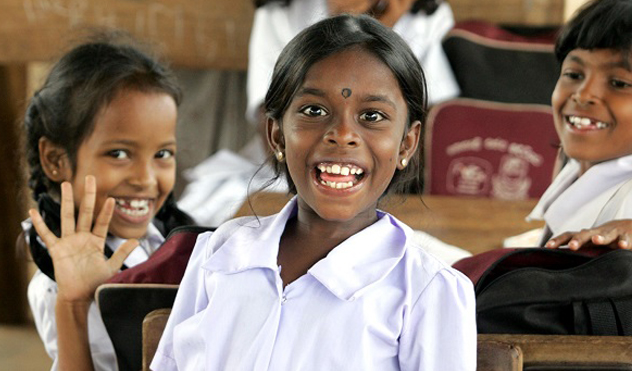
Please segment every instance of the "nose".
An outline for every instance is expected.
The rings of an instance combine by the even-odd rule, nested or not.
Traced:
[[[595,104],[597,100],[601,99],[602,93],[600,88],[594,79],[586,78],[577,88],[573,94],[573,99],[578,105],[585,106]]]
[[[327,144],[342,147],[357,147],[360,142],[360,137],[357,132],[356,124],[354,118],[349,115],[345,115],[345,116],[333,121],[328,127],[323,139]]]
[[[157,185],[156,170],[154,167],[153,161],[149,160],[145,160],[143,161],[137,161],[136,165],[131,169],[131,173],[128,179],[129,184],[135,187],[145,189]]]

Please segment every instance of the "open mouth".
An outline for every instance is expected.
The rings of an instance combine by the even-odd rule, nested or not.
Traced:
[[[327,187],[334,189],[347,189],[352,187],[359,183],[364,178],[365,174],[365,170],[353,164],[333,163],[321,163],[316,166],[316,177],[319,183]]]
[[[151,199],[143,198],[116,198],[115,206],[116,210],[127,216],[134,218],[142,218],[148,216],[151,210]]]
[[[569,116],[564,116],[567,124],[578,130],[599,130],[607,128],[611,125],[601,121],[598,121],[585,117],[571,115],[567,115]]]

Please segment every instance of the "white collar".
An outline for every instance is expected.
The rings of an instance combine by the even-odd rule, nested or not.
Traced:
[[[343,300],[353,300],[362,294],[366,288],[384,278],[404,256],[407,237],[411,232],[409,228],[387,213],[378,211],[378,221],[352,236],[333,249],[328,255],[309,269],[308,273],[316,279],[337,297]],[[277,270],[277,261],[279,242],[288,220],[296,214],[297,202],[295,197],[285,206],[279,214],[269,217],[253,219],[239,227],[238,233],[233,233],[224,243],[202,266],[205,270],[232,274],[259,268]],[[208,242],[213,243],[212,237]]]

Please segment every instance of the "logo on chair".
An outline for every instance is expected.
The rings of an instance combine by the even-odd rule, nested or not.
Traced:
[[[451,162],[448,169],[447,184],[447,189],[449,193],[477,196],[486,196],[490,188],[490,182],[493,171],[492,165],[487,161],[480,158],[472,157],[462,157],[456,159]]]

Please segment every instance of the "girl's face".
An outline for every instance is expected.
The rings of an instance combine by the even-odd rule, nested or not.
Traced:
[[[284,115],[280,130],[278,121],[269,120],[270,143],[274,151],[284,150],[289,172],[297,190],[300,211],[328,221],[351,222],[355,225],[366,226],[375,221],[377,202],[388,186],[397,167],[402,168],[401,158],[409,160],[416,148],[420,131],[420,123],[416,122],[406,131],[408,109],[397,80],[389,68],[375,56],[358,48],[353,48],[332,55],[314,64],[308,71],[304,81]]]
[[[569,53],[562,64],[561,75],[552,96],[552,103],[556,128],[564,150],[568,156],[577,160],[582,164],[582,172],[597,163],[632,154],[632,73],[630,61],[624,59],[619,51],[608,49],[597,49],[593,50],[575,49]]]
[[[163,204],[174,186],[175,176],[176,127],[177,109],[175,101],[168,94],[140,92],[135,90],[121,90],[112,101],[97,114],[93,132],[78,148],[76,170],[73,175],[67,166],[65,179],[72,182],[75,202],[78,208],[84,192],[85,175],[95,175],[97,182],[96,214],[97,214],[107,198],[112,197],[117,201],[109,230],[112,235],[126,239],[143,237],[146,233],[148,225]]]

